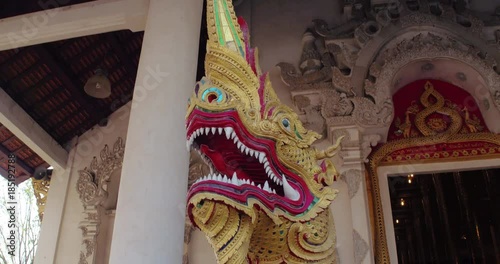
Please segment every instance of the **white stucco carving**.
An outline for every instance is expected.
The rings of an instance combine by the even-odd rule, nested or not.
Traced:
[[[79,264],[92,264],[96,262],[97,241],[97,237],[100,231],[100,227],[102,215],[102,207],[108,197],[108,186],[114,171],[121,169],[123,161],[123,157],[125,148],[125,144],[122,138],[118,138],[111,150],[106,145],[100,154],[100,160],[94,157],[89,167],[79,171],[79,178],[77,182],[77,191],[84,206],[83,219],[79,225],[83,235],[82,246],[80,254]]]

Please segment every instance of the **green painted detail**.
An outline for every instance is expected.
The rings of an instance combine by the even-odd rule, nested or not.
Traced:
[[[215,21],[217,32],[218,37],[219,39],[219,43],[220,45],[224,45],[226,44],[224,38],[223,39],[223,34],[221,30],[221,24],[219,15],[220,15],[219,11],[218,0],[214,0],[214,9]]]
[[[244,52],[240,37],[238,36],[236,28],[231,18],[231,15],[226,1],[223,1],[225,12],[228,19],[229,20],[228,23],[231,27],[233,35],[233,36],[242,56],[245,56],[245,52]]]
[[[294,130],[296,135],[299,139],[303,139],[297,130],[295,126],[294,125]]]

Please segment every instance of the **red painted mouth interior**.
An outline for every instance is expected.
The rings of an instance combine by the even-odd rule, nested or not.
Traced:
[[[284,196],[283,186],[278,185],[274,181],[270,180],[265,170],[264,165],[259,162],[258,159],[253,156],[247,155],[239,150],[237,146],[232,139],[228,139],[223,135],[217,135],[211,134],[209,135],[201,135],[196,138],[194,142],[194,147],[199,149],[201,153],[210,159],[215,170],[223,175],[230,177],[236,172],[237,178],[240,180],[249,180],[254,182],[256,187],[258,185],[264,186],[265,182],[267,181],[271,189],[275,190],[277,195]],[[265,156],[269,157],[268,152]]]

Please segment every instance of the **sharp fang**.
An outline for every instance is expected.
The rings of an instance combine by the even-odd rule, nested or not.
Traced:
[[[211,128],[206,127],[208,128],[205,128],[204,132],[202,129],[202,135],[205,134],[205,135],[209,135],[210,129]]]
[[[231,137],[233,139],[237,139],[236,134],[233,130],[232,132]]]
[[[214,134],[216,134],[216,130],[218,130],[214,127],[212,127],[211,130],[212,134],[216,135]]]
[[[256,159],[258,159],[260,154],[260,152],[258,151],[254,151],[254,155]]]
[[[271,171],[270,167],[266,167],[265,170],[268,175],[270,175],[270,169]]]
[[[259,183],[257,187],[260,189],[262,189],[261,185]]]
[[[250,156],[252,156],[253,158],[254,154],[254,150],[250,149],[249,152]]]
[[[272,192],[273,194],[277,194],[275,190],[273,188]]]
[[[237,177],[236,172],[234,172],[232,176],[231,183],[234,185],[240,185]]]
[[[224,129],[220,127],[216,130],[218,130],[219,135],[221,135],[223,130]]]
[[[283,183],[284,187],[283,187],[285,195],[285,197],[286,197],[294,201],[295,201],[299,200],[300,196],[300,194],[292,187],[291,187],[286,179],[286,178],[283,174]]]
[[[226,137],[228,140],[231,138],[232,133],[234,133],[232,128],[230,127],[225,127],[224,130]]]
[[[217,181],[222,181],[222,177],[219,173],[217,176]]]
[[[249,155],[250,148],[249,150],[249,148],[245,146],[245,154],[248,155]]]
[[[229,180],[226,175],[224,175],[223,180],[224,182],[229,183]]]
[[[268,192],[272,192],[267,181],[266,181],[264,185],[263,189]]]
[[[238,141],[237,144],[237,148],[240,149],[242,148],[242,143]]]

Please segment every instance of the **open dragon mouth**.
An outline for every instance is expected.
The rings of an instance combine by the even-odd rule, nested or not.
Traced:
[[[198,179],[190,189],[188,196],[192,196],[196,192],[214,192],[244,203],[249,196],[258,198],[272,209],[275,205],[284,201],[298,212],[303,211],[309,197],[304,189],[305,184],[297,176],[291,177],[292,173],[282,166],[276,157],[275,142],[268,139],[256,138],[250,134],[242,127],[236,112],[212,113],[206,113],[195,109],[188,119],[187,149],[195,148],[211,169],[211,173]]]

